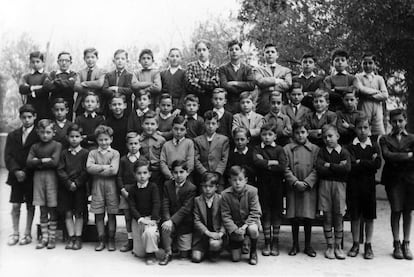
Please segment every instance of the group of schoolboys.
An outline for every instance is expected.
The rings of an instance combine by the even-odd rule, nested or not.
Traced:
[[[262,250],[264,256],[279,256],[279,231],[283,216],[291,220],[293,243],[288,255],[299,253],[298,227],[303,221],[305,233],[305,253],[311,257],[317,256],[311,245],[312,221],[320,210],[323,214],[323,226],[327,247],[324,255],[330,259],[345,259],[341,245],[343,237],[343,216],[347,210],[351,217],[354,244],[347,255],[353,257],[358,256],[360,221],[365,223],[366,238],[364,248],[364,259],[374,258],[371,243],[374,221],[376,217],[375,174],[381,163],[380,154],[385,161],[382,182],[385,186],[392,210],[391,221],[394,240],[394,258],[412,259],[409,243],[413,198],[414,136],[405,131],[406,115],[402,110],[390,111],[391,133],[385,136],[382,103],[388,96],[384,79],[376,73],[375,56],[367,53],[362,59],[363,72],[354,76],[347,72],[348,52],[341,50],[334,51],[331,57],[335,71],[325,79],[314,74],[316,58],[308,53],[301,58],[302,73],[292,78],[290,69],[277,64],[278,52],[272,43],[264,47],[265,65],[255,68],[241,62],[243,54],[240,42],[232,41],[228,44],[230,62],[218,68],[209,62],[210,44],[200,40],[195,46],[197,61],[190,63],[185,71],[180,67],[181,53],[177,48],[171,49],[168,56],[169,67],[161,73],[153,67],[154,58],[151,50],[144,48],[139,57],[142,69],[133,73],[127,71],[128,52],[117,49],[113,59],[116,69],[108,73],[96,66],[98,52],[91,47],[84,51],[86,68],[77,73],[70,69],[71,55],[63,51],[58,56],[59,69],[48,74],[44,72],[44,56],[39,52],[30,53],[31,72],[23,76],[20,91],[27,103],[20,108],[20,116],[23,126],[8,135],[5,152],[5,159],[9,174],[7,182],[11,187],[13,233],[9,239],[8,245],[32,243],[31,229],[35,206],[39,206],[41,237],[36,248],[55,249],[58,215],[64,216],[68,238],[66,249],[80,250],[88,195],[91,195],[90,211],[94,213],[98,236],[96,251],[115,251],[116,216],[121,210],[125,217],[128,240],[121,250],[146,258],[148,264],[154,264],[161,240],[165,254],[158,264],[166,266],[172,258],[173,250],[177,249],[183,258],[191,254],[192,261],[200,263],[206,256],[216,261],[225,245],[229,248],[233,261],[240,261],[242,253],[250,253],[249,264],[257,264],[257,245],[259,230],[263,230],[265,244]],[[19,238],[20,203],[27,203],[27,220],[25,234]],[[403,215],[404,242],[400,244],[399,225]],[[104,224],[105,214],[108,219],[107,233]],[[257,100],[252,92],[258,89]]]

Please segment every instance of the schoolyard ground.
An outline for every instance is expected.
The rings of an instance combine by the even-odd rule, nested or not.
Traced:
[[[228,253],[224,252],[220,261],[216,263],[206,261],[200,264],[194,264],[187,260],[174,259],[169,265],[163,267],[158,265],[148,266],[141,260],[128,253],[102,251],[94,252],[94,243],[85,243],[81,251],[64,250],[65,245],[60,239],[55,250],[35,250],[35,242],[25,246],[7,246],[7,239],[11,232],[10,204],[8,203],[10,188],[5,183],[7,173],[6,169],[0,169],[0,276],[4,277],[13,276],[37,276],[41,277],[54,276],[88,277],[111,276],[158,276],[162,275],[185,276],[246,276],[347,276],[414,276],[414,261],[392,259],[392,238],[389,223],[389,208],[382,186],[377,186],[378,201],[373,243],[373,248],[375,256],[374,260],[364,260],[361,252],[359,257],[342,260],[328,260],[322,255],[325,248],[322,227],[313,227],[313,246],[317,252],[317,258],[311,258],[302,253],[292,257],[287,254],[291,245],[290,227],[282,226],[280,242],[281,254],[277,257],[263,257],[259,252],[259,262],[257,266],[250,266],[246,260],[239,263],[232,263]],[[126,238],[124,221],[121,216],[117,218],[118,224],[117,244],[118,250]],[[352,241],[349,222],[345,222],[345,252],[351,247]],[[303,235],[301,227],[301,250],[303,250]],[[36,211],[35,223],[38,222],[39,211]],[[21,231],[25,221],[24,215],[21,220]],[[261,239],[259,249],[264,243]],[[32,232],[35,236],[35,226]],[[60,231],[57,236],[62,237]]]

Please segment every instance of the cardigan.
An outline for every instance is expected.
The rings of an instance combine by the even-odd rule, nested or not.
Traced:
[[[330,154],[326,147],[322,147],[318,154],[316,165],[316,169],[319,175],[321,180],[328,180],[342,182],[347,182],[348,175],[351,169],[351,158],[349,152],[342,146],[339,154],[335,149]],[[328,162],[330,165],[328,168],[323,165]],[[346,164],[340,164],[341,161],[346,161]]]
[[[174,139],[167,141],[163,146],[161,151],[160,160],[160,167],[161,171],[167,180],[172,179],[173,176],[171,171],[171,167],[172,163],[176,160],[183,160],[187,162],[188,173],[191,173],[194,169],[194,161],[195,153],[194,144],[192,140],[185,137],[181,142],[176,145],[175,146]]]
[[[173,99],[173,103],[177,109],[183,109],[184,105],[183,101],[185,96],[187,93],[185,70],[178,68],[177,71],[172,74],[169,69],[162,71],[160,75],[161,77],[162,88],[161,91],[163,93],[167,93],[171,95]]]
[[[86,171],[86,163],[88,155],[88,151],[82,147],[81,150],[74,155],[70,153],[68,149],[63,150],[61,154],[59,163],[57,169],[57,174],[61,185],[68,189],[69,189],[72,182],[74,182],[77,188],[86,187],[86,183],[88,179],[88,175]]]

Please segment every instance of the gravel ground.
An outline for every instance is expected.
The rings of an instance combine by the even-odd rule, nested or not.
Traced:
[[[246,259],[239,263],[231,263],[228,253],[223,253],[220,261],[216,263],[206,261],[200,264],[194,264],[187,260],[174,259],[168,266],[163,267],[156,265],[148,266],[141,260],[128,253],[102,251],[98,253],[94,251],[94,243],[84,243],[83,249],[79,251],[64,250],[64,244],[60,239],[55,250],[35,250],[35,243],[24,246],[9,247],[6,242],[11,229],[10,207],[8,200],[10,189],[5,183],[7,170],[0,169],[0,276],[74,276],[81,277],[142,275],[166,275],[193,276],[212,275],[216,276],[237,275],[325,276],[413,276],[414,262],[403,260],[399,261],[392,258],[392,238],[389,223],[389,208],[382,186],[378,186],[377,219],[375,223],[373,246],[375,258],[368,261],[363,259],[362,254],[355,258],[348,258],[342,261],[324,259],[323,252],[325,248],[322,227],[314,227],[313,234],[313,245],[318,254],[316,258],[311,258],[302,253],[294,257],[287,256],[291,241],[289,226],[283,226],[281,230],[280,246],[281,254],[277,257],[264,257],[259,254],[259,262],[257,266],[252,266],[248,264]],[[120,248],[126,238],[124,223],[122,217],[118,217],[117,247]],[[345,222],[345,252],[351,247],[352,241],[349,222]],[[301,228],[301,247],[303,250],[303,234]],[[39,215],[36,210],[36,224]]]

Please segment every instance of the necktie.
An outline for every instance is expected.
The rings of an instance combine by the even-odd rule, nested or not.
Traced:
[[[22,144],[24,145],[27,139],[28,135],[28,130],[27,129],[23,129],[22,138]]]
[[[121,71],[117,71],[117,74],[116,83],[118,87],[119,80],[122,73]]]
[[[297,115],[298,108],[295,104],[295,106],[293,106],[294,114]]]
[[[271,66],[272,76],[276,75],[275,74],[275,66]]]
[[[91,81],[92,74],[93,70],[89,69],[87,73],[87,76],[86,81]]]

